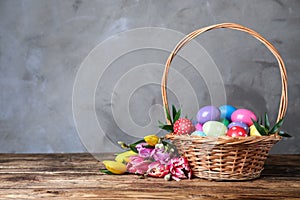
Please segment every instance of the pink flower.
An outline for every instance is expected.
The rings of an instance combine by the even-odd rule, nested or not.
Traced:
[[[190,180],[192,173],[192,171],[189,166],[187,159],[183,157],[179,157],[181,158],[175,158],[171,159],[170,169],[171,175],[172,173],[172,178],[177,181],[179,181],[181,179],[189,178]]]
[[[150,163],[150,161],[146,160],[143,158],[139,156],[132,156],[129,158],[129,162],[127,164],[127,171],[130,173],[141,174],[141,175],[146,173],[148,169],[148,167]]]
[[[165,152],[164,148],[155,148],[151,153],[151,157],[156,161],[160,162],[161,164],[165,164],[169,165],[170,163],[171,157],[170,153]]]
[[[160,178],[165,176],[170,173],[169,168],[169,166],[168,165],[164,165],[159,162],[152,162],[148,167],[147,174],[150,176],[154,177],[158,177]]]
[[[153,148],[145,148],[145,146],[149,145],[146,143],[141,143],[136,145],[136,149],[138,150],[139,154],[139,156],[145,158],[149,158],[151,155],[152,150],[153,152]]]

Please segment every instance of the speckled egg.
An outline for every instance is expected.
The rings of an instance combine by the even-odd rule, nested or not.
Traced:
[[[241,127],[237,126],[234,126],[228,130],[226,134],[227,136],[232,137],[246,137],[248,136],[246,131]]]
[[[243,128],[243,130],[244,128],[247,133],[249,132],[249,128],[248,125],[243,122],[237,121],[233,122],[232,122],[228,125],[228,129],[232,128],[234,126],[238,126]]]

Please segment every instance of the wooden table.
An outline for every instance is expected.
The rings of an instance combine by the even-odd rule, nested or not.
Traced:
[[[183,180],[179,182],[173,181],[168,181],[158,178],[150,178],[140,179],[135,175],[106,175],[98,171],[104,166],[100,162],[88,154],[0,154],[0,199],[49,199],[53,198],[58,199],[66,199],[70,198],[83,199],[179,199],[271,199],[300,199],[300,155],[271,155],[266,162],[265,168],[260,179],[250,181],[236,182],[216,182],[199,179]],[[103,159],[113,159],[112,154],[102,154]]]

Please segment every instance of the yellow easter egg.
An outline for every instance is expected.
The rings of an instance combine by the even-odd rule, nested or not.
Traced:
[[[261,136],[261,135],[257,129],[256,129],[255,125],[251,125],[250,128],[250,136]]]

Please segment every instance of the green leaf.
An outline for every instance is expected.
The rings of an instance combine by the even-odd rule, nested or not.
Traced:
[[[265,119],[264,124],[265,127],[268,131],[270,129],[270,125],[269,118],[266,112],[265,114],[265,118],[264,121]]]
[[[162,128],[160,127],[166,125],[159,120],[158,121],[159,127]]]
[[[138,152],[137,148],[133,145],[129,145],[129,147],[133,152],[138,153]]]
[[[129,148],[136,153],[138,153],[138,150],[136,149],[136,145],[142,143],[146,141],[143,139],[141,140],[140,140],[134,143],[129,145]]]
[[[175,123],[175,117],[177,113],[176,107],[173,105],[172,104],[172,109],[173,119]]]
[[[110,175],[114,175],[115,174],[106,169],[100,169],[100,172]]]
[[[258,132],[262,135],[268,135],[264,129],[265,128],[261,127],[259,123],[251,118],[252,121],[254,125]]]
[[[150,145],[146,145],[143,147],[147,148],[151,148],[154,149],[155,147]]]
[[[179,109],[176,114],[173,120],[174,120],[174,124],[180,117],[181,113],[181,109]]]
[[[286,132],[282,131],[278,131],[280,132],[278,134],[283,137],[293,137],[291,135]]]
[[[274,126],[271,130],[270,133],[273,133],[271,134],[278,132],[280,127],[282,126],[284,119],[283,118],[279,120]]]
[[[167,142],[163,140],[161,141],[164,146],[165,146],[169,143]]]
[[[257,123],[258,122],[261,126],[262,124],[262,117],[258,117]]]
[[[171,118],[170,113],[168,111],[167,107],[165,107],[165,111],[167,118],[171,123],[172,125],[173,123],[173,122]]]
[[[131,145],[135,145],[136,146],[138,144],[145,142],[145,141],[146,140],[142,139],[136,142],[131,144]]]
[[[173,132],[173,125],[164,125],[160,127],[162,129],[168,131]]]

